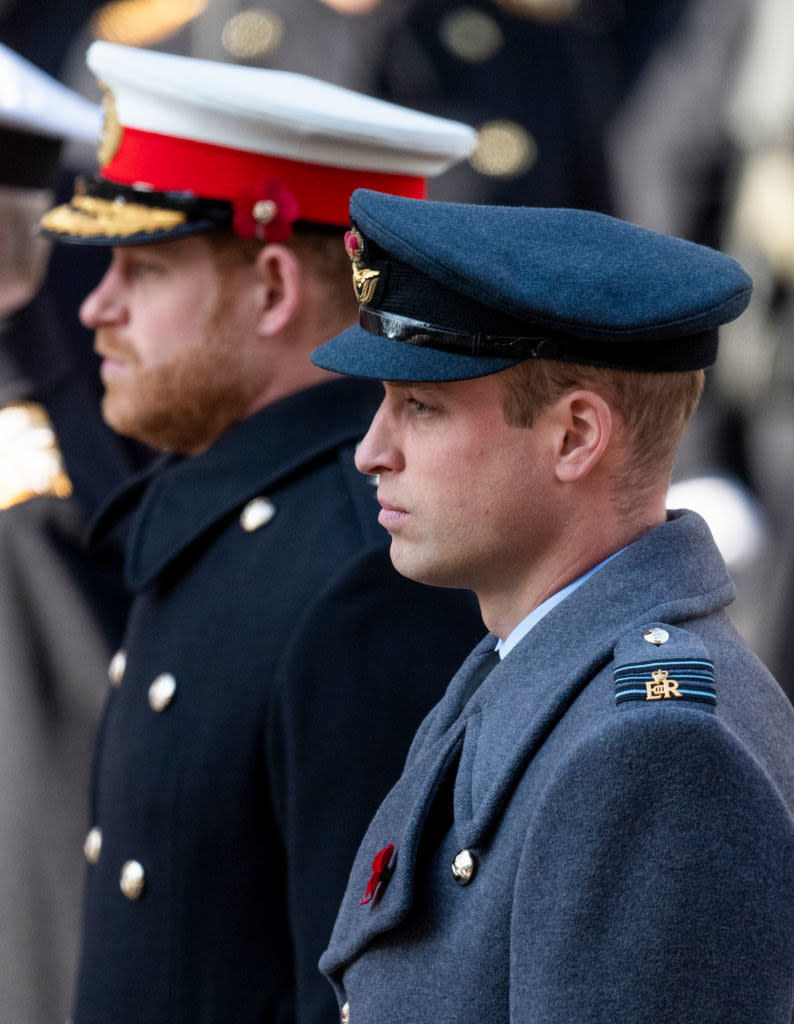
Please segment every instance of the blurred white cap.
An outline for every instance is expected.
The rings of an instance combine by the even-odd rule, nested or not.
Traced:
[[[96,142],[101,126],[101,108],[60,83],[0,42],[0,125],[15,131],[57,139]]]

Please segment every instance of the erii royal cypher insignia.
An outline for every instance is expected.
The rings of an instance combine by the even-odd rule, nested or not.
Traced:
[[[615,699],[617,705],[632,701],[674,703],[684,700],[712,707],[716,706],[713,663],[705,659],[690,659],[682,658],[620,665],[614,669]]]
[[[353,286],[356,297],[360,305],[367,305],[372,299],[380,275],[379,271],[368,268],[363,263],[363,239],[357,230],[351,229],[345,235],[344,239],[345,247],[353,265]]]
[[[667,670],[657,670],[652,673],[651,679],[646,680],[646,700],[654,700],[674,698],[681,698],[682,696],[678,688],[678,681],[670,678]]]

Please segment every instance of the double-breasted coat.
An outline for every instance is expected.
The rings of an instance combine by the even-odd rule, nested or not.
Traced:
[[[402,775],[374,817],[358,853],[328,949],[321,960],[349,1023],[630,1024],[790,1024],[794,994],[794,712],[779,687],[735,632],[724,610],[734,590],[704,522],[692,513],[678,514],[622,552],[547,614],[464,701],[462,696],[494,637],[478,645],[416,735]],[[375,899],[362,903],[369,885]]]
[[[400,578],[389,563],[387,533],[378,525],[375,489],[353,466],[354,451],[382,394],[379,385],[339,379],[311,388],[265,408],[228,431],[206,452],[190,459],[171,457],[112,502],[98,532],[129,514],[125,576],[135,596],[121,652],[112,662],[110,692],[96,749],[82,947],[74,1024],[188,1024],[328,1021],[337,1015],[332,993],[317,969],[358,843],[371,815],[398,773],[416,726],[440,693],[438,688],[484,631],[471,594],[423,588]]]

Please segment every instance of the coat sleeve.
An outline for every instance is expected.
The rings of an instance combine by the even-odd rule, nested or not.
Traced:
[[[316,965],[329,937],[359,843],[374,812],[399,775],[415,728],[445,689],[450,678],[484,631],[473,595],[420,586],[396,574],[383,547],[360,558],[320,594],[302,618],[282,659],[266,738],[269,773],[286,864],[288,913],[294,958],[297,1024],[327,1024],[339,1016],[331,988]]]
[[[652,1024],[724,1024],[728,1021],[789,1024],[794,996],[794,827],[773,782],[713,715],[696,710],[663,708],[652,710],[642,707],[615,714],[606,727],[584,741],[550,781],[528,831],[515,886],[511,930],[511,1024]]]

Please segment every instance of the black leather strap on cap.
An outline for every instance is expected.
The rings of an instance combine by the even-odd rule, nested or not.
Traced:
[[[540,348],[556,344],[546,336],[532,336],[510,337],[486,334],[479,332],[472,334],[455,333],[423,321],[362,306],[360,310],[359,323],[368,333],[413,345],[473,356],[504,356],[519,359],[534,358],[540,356]],[[555,358],[550,353],[546,358]]]
[[[498,357],[513,358],[517,361],[540,358],[565,362],[648,372],[698,369],[715,361],[717,346],[717,329],[666,341],[665,346],[657,349],[616,338],[597,341],[566,336],[536,335],[505,336],[477,332],[470,334],[455,332],[417,319],[361,306],[359,320],[360,326],[370,334],[420,347],[477,357]]]

